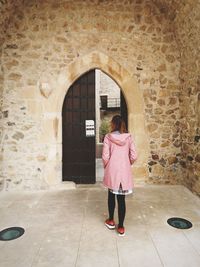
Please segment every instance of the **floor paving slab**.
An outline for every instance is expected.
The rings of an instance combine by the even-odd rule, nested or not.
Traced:
[[[127,210],[125,222],[126,233],[125,237],[119,237],[116,230],[108,230],[103,223],[108,216],[107,207],[107,191],[100,182],[94,185],[78,185],[76,189],[33,192],[18,192],[12,193],[6,192],[0,194],[0,230],[13,226],[25,227],[25,235],[13,241],[0,241],[0,267],[96,267],[100,266],[107,267],[161,267],[195,267],[200,266],[200,199],[183,186],[153,185],[136,186],[133,194],[126,197]],[[186,218],[193,223],[193,228],[186,230],[175,229],[167,224],[167,219],[174,216]],[[114,218],[118,224],[117,210]]]

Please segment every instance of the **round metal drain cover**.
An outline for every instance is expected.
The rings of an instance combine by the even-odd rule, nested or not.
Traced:
[[[171,218],[167,220],[168,224],[172,226],[173,227],[180,229],[188,229],[192,227],[192,223],[190,221],[186,220],[187,219],[172,217],[174,218]]]
[[[16,239],[23,235],[25,231],[23,228],[19,227],[13,227],[5,229],[0,232],[0,240],[4,241],[8,241],[11,240]]]

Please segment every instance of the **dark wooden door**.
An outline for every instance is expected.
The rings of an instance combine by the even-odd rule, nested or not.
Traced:
[[[128,115],[126,101],[122,92],[121,90],[120,93],[120,113],[125,122],[127,130],[128,130]]]
[[[62,135],[63,143],[63,181],[73,181],[78,184],[86,184],[95,183],[95,136],[95,130],[96,129],[92,130],[93,126],[89,125],[93,120],[95,125],[95,70],[93,70],[88,72],[79,78],[69,89],[64,101],[62,113],[63,127],[63,137]],[[86,127],[88,128],[86,133]]]

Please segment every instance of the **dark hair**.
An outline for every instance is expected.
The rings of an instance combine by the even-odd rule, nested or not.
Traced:
[[[122,117],[123,116],[117,115],[113,116],[113,117],[111,121],[111,132],[115,131],[119,131],[121,133],[127,133],[127,131],[125,123]]]

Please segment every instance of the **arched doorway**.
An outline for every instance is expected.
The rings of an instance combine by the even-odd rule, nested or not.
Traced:
[[[99,51],[92,51],[92,52],[77,58],[70,64],[60,72],[59,76],[56,82],[56,90],[54,90],[48,100],[44,104],[44,108],[51,111],[48,115],[47,120],[52,122],[51,134],[53,139],[53,141],[48,152],[48,168],[45,176],[45,180],[49,186],[61,186],[63,189],[66,185],[69,188],[74,186],[71,182],[63,183],[62,176],[62,117],[62,112],[63,102],[70,87],[80,76],[88,71],[96,68],[101,70],[110,76],[120,87],[126,100],[128,111],[128,124],[129,132],[134,135],[137,150],[139,153],[138,158],[134,166],[133,172],[134,172],[135,183],[145,182],[149,176],[147,163],[149,154],[149,146],[148,133],[145,126],[144,106],[142,93],[136,80],[129,70],[124,67],[118,62],[111,57]],[[46,139],[46,135],[41,134],[41,139]]]
[[[127,125],[128,123],[126,102],[122,92],[116,83],[107,75],[99,70],[93,69],[80,76],[69,88],[64,100],[62,111],[62,169],[63,181],[72,181],[78,184],[90,184],[95,183],[101,166],[100,162],[103,137],[101,133],[106,134],[105,123],[107,127],[109,118],[116,114],[121,114]],[[105,83],[98,83],[100,76]],[[102,73],[103,77],[98,75]],[[108,88],[104,88],[106,84]],[[112,80],[112,83],[108,83]]]

